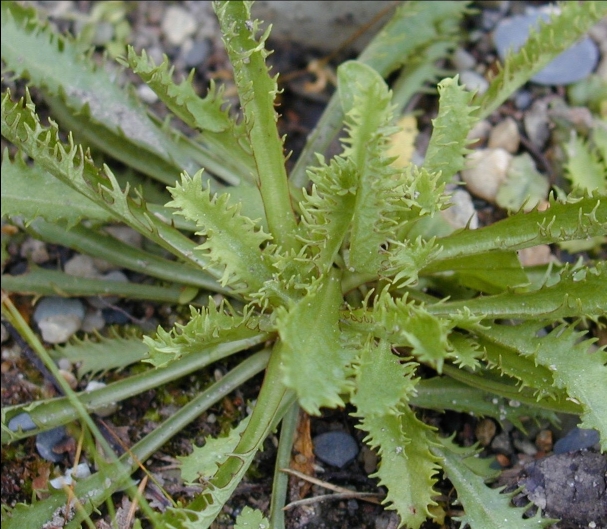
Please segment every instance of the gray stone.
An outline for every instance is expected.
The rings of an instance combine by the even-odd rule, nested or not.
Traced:
[[[33,317],[39,328],[43,339],[48,343],[56,344],[65,342],[75,333],[79,330],[85,315],[85,308],[83,304],[80,300],[55,297],[48,297],[41,300],[36,307]]]
[[[591,447],[598,443],[600,439],[599,433],[595,430],[591,429],[581,429],[576,427],[570,431],[567,435],[556,442],[554,446],[554,452],[557,454],[561,454],[575,451]]]
[[[475,210],[470,194],[463,189],[456,189],[451,196],[451,206],[440,212],[442,216],[449,224],[452,228],[457,229],[463,228],[467,226],[471,229],[477,229],[479,224],[478,216]]]
[[[525,114],[523,119],[525,130],[529,139],[534,145],[540,149],[542,149],[550,135],[550,121],[548,117],[548,103],[543,100],[537,100]]]
[[[164,34],[171,45],[178,46],[182,44],[185,40],[195,32],[196,28],[196,21],[187,10],[177,5],[171,5],[166,10],[164,19],[162,20],[161,27]]]
[[[66,262],[64,266],[64,272],[69,275],[86,278],[99,278],[101,274],[95,265],[94,259],[88,255],[77,254]]]
[[[37,426],[34,422],[29,414],[25,412],[23,412],[11,418],[8,423],[8,429],[13,432],[24,431],[32,430],[37,428]]]
[[[193,42],[191,46],[185,52],[183,56],[184,63],[186,67],[190,68],[195,67],[199,67],[204,61],[210,52],[211,50],[211,46],[207,40]]]
[[[462,72],[468,70],[472,70],[476,65],[476,59],[468,52],[464,48],[458,47],[455,51],[453,55],[452,60],[454,66],[458,72]]]
[[[585,78],[593,71],[597,64],[599,57],[599,52],[597,46],[590,38],[586,37],[561,54],[530,80],[536,83],[546,85],[563,85],[570,84]],[[503,19],[498,25],[493,35],[493,39],[500,58],[504,60],[509,50],[517,51],[527,40],[531,28],[538,28],[541,20],[547,21],[550,16],[549,10],[543,9],[530,11],[525,14]]]
[[[331,431],[316,436],[313,440],[315,454],[318,459],[326,463],[339,468],[343,468],[348,463],[354,459],[358,453],[359,449],[355,439],[347,433],[342,431]]]
[[[36,448],[41,457],[49,461],[57,463],[64,459],[64,454],[60,453],[56,453],[53,449],[62,442],[68,438],[65,427],[61,426],[47,431],[42,432],[36,436]]]
[[[476,72],[471,70],[467,70],[460,74],[460,80],[463,85],[470,91],[478,93],[480,95],[484,94],[487,90],[489,86],[488,82],[483,76]]]

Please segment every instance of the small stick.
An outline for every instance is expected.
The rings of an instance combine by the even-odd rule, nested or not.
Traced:
[[[376,504],[381,504],[381,495],[377,493],[368,493],[355,491],[326,482],[292,469],[284,468],[280,471],[299,478],[335,492],[335,494],[322,495],[292,502],[285,506],[282,510],[287,510],[297,505],[307,504],[328,499],[358,498],[364,501]]]

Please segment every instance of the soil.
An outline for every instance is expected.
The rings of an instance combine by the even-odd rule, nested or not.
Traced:
[[[554,425],[525,422],[526,432],[463,414],[424,412],[424,420],[448,434],[454,433],[458,442],[467,447],[479,441],[485,446],[480,456],[493,458],[496,465],[505,471],[499,483],[511,490],[527,484],[528,498],[520,494],[514,500],[523,505],[531,499],[551,515],[564,519],[553,526],[560,529],[591,527],[587,513],[598,505],[597,517],[607,527],[606,458],[592,450],[552,457],[553,442],[575,425],[575,418],[563,416],[562,430]],[[326,56],[318,50],[283,41],[275,45],[270,61],[286,81],[280,98],[281,132],[287,135],[287,147],[296,159],[334,89],[330,82],[320,90],[305,84],[319,81],[307,69],[311,61]],[[289,501],[321,497],[325,499],[293,507],[286,512],[287,529],[396,529],[399,525],[398,517],[377,503],[377,497],[341,499],[327,497],[328,489],[291,478]],[[177,456],[186,455],[208,435],[218,435],[231,423],[244,417],[259,391],[262,377],[256,377],[177,435],[145,464],[175,501],[193,498],[198,489],[184,485],[174,467]],[[301,417],[299,453],[312,462],[311,439],[317,434],[335,429],[346,431],[356,439],[361,451],[354,460],[341,469],[315,461],[315,477],[331,484],[381,496],[385,492],[369,474],[373,472],[377,460],[373,452],[363,447],[363,433],[357,429],[348,409],[326,411],[318,418]],[[121,450],[121,444],[132,445],[192,394],[191,379],[170,384],[155,392],[148,392],[123,402],[117,412],[99,423],[105,430],[115,432],[107,437]],[[34,438],[2,448],[2,506],[13,506],[19,502],[29,503],[53,474],[56,466],[38,456]],[[56,395],[56,388],[32,364],[22,343],[16,336],[2,337],[2,407]],[[134,2],[126,15],[131,27],[133,43],[165,52],[176,66],[176,75],[185,75],[189,68],[184,59],[186,44],[170,44],[162,31],[162,21],[170,5],[181,5],[188,9],[201,2]],[[245,504],[264,510],[268,509],[277,437],[271,436],[245,479],[213,527],[230,528]],[[203,94],[210,79],[224,80],[229,94],[231,70],[217,34],[210,23],[206,40],[209,48],[195,75],[195,84]],[[129,315],[123,325],[154,320],[167,325],[180,316],[175,308],[149,303],[118,302],[115,308]],[[52,13],[62,13],[51,19],[63,30],[75,30],[74,14],[89,15],[95,2],[36,2]],[[448,509],[443,523],[426,522],[422,529],[446,529],[458,527],[456,517],[462,513],[448,506],[455,495],[450,483],[439,476],[437,501]],[[481,224],[488,224],[505,216],[505,212],[484,200],[474,199]],[[575,482],[568,495],[560,493],[572,479],[570,471],[573,466],[584,469],[586,479],[603,484],[599,491],[585,488]],[[495,56],[486,53],[487,37],[469,45],[469,51],[490,65]],[[491,119],[493,125],[509,115],[521,120],[522,113],[509,101]],[[432,116],[437,103],[434,95],[418,98],[416,109],[424,109],[423,116]],[[561,87],[547,88],[529,86],[530,96],[535,99],[564,93]],[[74,252],[48,244],[49,261],[65,262]],[[228,361],[195,376],[200,383],[228,370]],[[12,273],[26,265],[17,248],[13,248],[11,261],[5,267]],[[464,31],[482,30],[482,13],[467,19]],[[73,461],[76,447],[68,441],[62,448],[65,466]],[[338,53],[328,62],[329,70],[354,54]],[[154,486],[149,486],[145,494],[150,501],[164,502]],[[430,126],[429,117],[419,122],[421,143]],[[28,299],[15,297],[25,313],[31,312]],[[120,373],[106,374],[104,381],[108,382],[129,373],[128,369]],[[534,153],[550,167],[550,151]],[[124,505],[125,497],[120,492],[113,497],[116,508]],[[103,512],[96,523],[99,528],[107,527],[108,517]],[[151,105],[160,114],[164,111],[160,104]],[[137,86],[141,82],[133,76],[131,80]]]

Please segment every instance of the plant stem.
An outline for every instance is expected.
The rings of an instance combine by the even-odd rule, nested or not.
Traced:
[[[270,510],[270,522],[272,529],[285,529],[284,513],[283,509],[286,499],[289,476],[281,470],[289,467],[293,445],[293,440],[300,412],[300,407],[295,401],[289,408],[281,424],[280,440],[278,447],[273,480]]]
[[[277,244],[287,250],[297,248],[298,244],[295,238],[297,225],[291,201],[283,151],[283,145],[276,126],[277,114],[274,108],[274,99],[278,89],[275,78],[270,77],[265,61],[268,52],[262,47],[267,34],[263,35],[259,41],[255,39],[256,23],[251,22],[250,6],[248,2],[235,2],[224,1],[213,4],[219,20],[227,52],[234,69],[234,76],[240,99],[245,125],[250,141],[257,170],[256,182],[260,190],[270,232]]]

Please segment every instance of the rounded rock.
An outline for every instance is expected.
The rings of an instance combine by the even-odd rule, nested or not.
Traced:
[[[23,412],[11,418],[8,423],[8,429],[13,432],[23,431],[27,431],[38,428],[34,422],[29,414],[25,412]]]
[[[501,148],[512,154],[516,153],[520,144],[520,136],[517,124],[513,118],[507,117],[493,128],[490,134],[488,144],[488,148]]]
[[[39,328],[43,338],[47,343],[56,344],[65,342],[80,329],[85,315],[85,308],[81,300],[56,297],[48,297],[41,300],[35,309],[33,317]]]
[[[493,203],[500,187],[507,177],[507,173],[513,156],[504,149],[499,148],[497,149],[484,149],[475,151],[468,156],[466,167],[461,173],[462,178],[466,184],[469,191],[476,196]]]
[[[585,78],[594,70],[598,62],[599,56],[598,48],[591,38],[586,37],[562,53],[531,79],[535,83],[546,85],[567,85]],[[530,30],[539,27],[541,21],[548,21],[550,17],[550,12],[544,9],[531,11],[523,15],[519,15],[504,19],[498,24],[492,38],[500,57],[503,61],[510,50],[517,51],[527,40]]]
[[[347,433],[342,431],[332,431],[320,434],[313,439],[314,451],[317,458],[322,461],[338,468],[342,468],[356,457],[359,450],[358,446],[354,438]]]
[[[56,453],[53,449],[59,444],[68,438],[65,427],[61,426],[47,431],[42,432],[36,436],[36,448],[40,456],[46,460],[56,463],[61,462],[64,458],[64,454]]]

